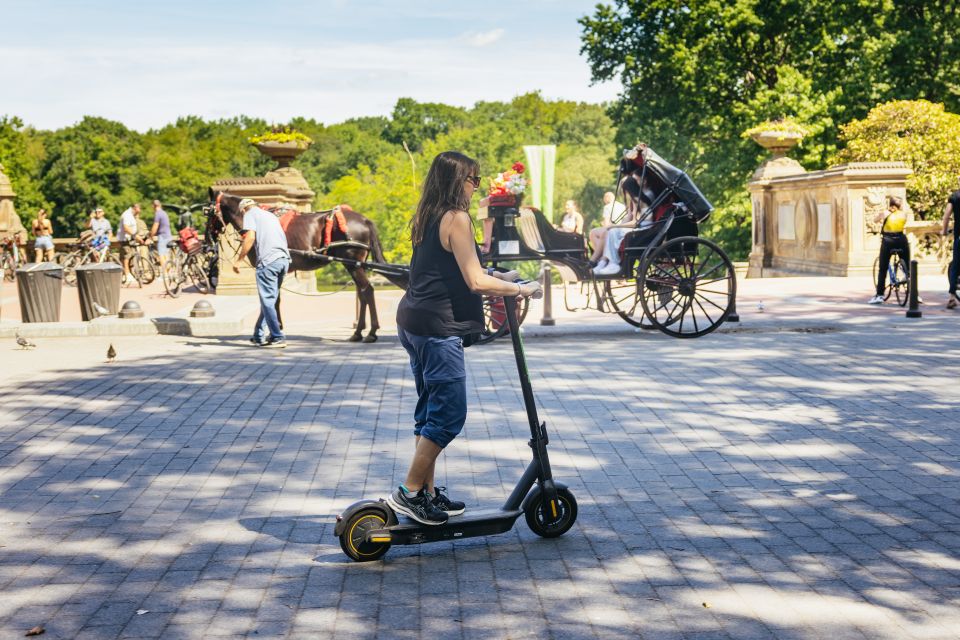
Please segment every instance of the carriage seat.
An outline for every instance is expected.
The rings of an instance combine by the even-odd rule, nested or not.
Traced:
[[[517,221],[517,227],[525,243],[531,248],[546,254],[554,254],[561,253],[579,255],[583,255],[585,248],[584,238],[582,234],[559,231],[552,226],[541,212],[528,208],[521,208]]]

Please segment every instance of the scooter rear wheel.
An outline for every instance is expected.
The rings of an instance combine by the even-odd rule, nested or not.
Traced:
[[[526,522],[530,529],[539,536],[547,538],[559,537],[568,531],[574,524],[578,513],[577,503],[573,494],[567,489],[558,489],[558,511],[556,515],[544,499],[542,492],[531,503],[525,513]]]
[[[387,543],[372,543],[366,541],[366,532],[372,529],[380,529],[386,527],[386,521],[382,512],[377,509],[364,509],[354,514],[347,523],[339,539],[341,548],[346,555],[355,561],[359,562],[376,560],[385,555],[391,545]]]

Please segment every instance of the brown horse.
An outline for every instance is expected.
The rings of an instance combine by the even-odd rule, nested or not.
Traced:
[[[331,225],[330,234],[331,247],[326,251],[326,255],[346,260],[343,264],[355,283],[357,297],[359,301],[359,315],[356,328],[349,341],[371,343],[377,340],[376,332],[380,328],[375,302],[374,289],[361,263],[370,256],[374,262],[386,264],[376,227],[371,220],[344,205],[340,207],[346,227],[346,233],[335,223]],[[286,234],[292,260],[290,271],[312,271],[332,263],[318,251],[326,246],[325,229],[332,210],[299,214],[292,217],[286,229]],[[208,215],[207,232],[214,240],[228,223],[238,231],[242,229],[243,217],[238,208],[241,197],[211,189],[210,194],[212,205]],[[391,282],[405,289],[407,284],[405,277],[384,273]],[[366,316],[368,309],[370,317],[370,330],[366,337],[362,335],[366,325]],[[251,251],[248,256],[252,264],[256,264],[255,251]]]

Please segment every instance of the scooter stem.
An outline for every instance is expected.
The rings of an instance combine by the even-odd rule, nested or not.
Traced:
[[[545,423],[539,421],[534,397],[526,363],[525,355],[519,329],[519,323],[517,315],[517,300],[512,296],[505,296],[504,300],[505,310],[508,323],[519,376],[522,394],[531,434],[530,445],[533,451],[534,459],[539,467],[539,480],[545,484],[550,498],[555,498],[555,492],[552,486],[552,473],[546,447],[548,440]]]

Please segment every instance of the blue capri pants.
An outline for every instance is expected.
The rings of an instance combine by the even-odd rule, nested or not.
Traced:
[[[466,391],[466,378],[462,337],[419,336],[398,328],[400,342],[408,353],[418,396],[414,417],[415,421],[414,435],[424,437],[444,449],[459,434],[465,424],[467,412]]]

